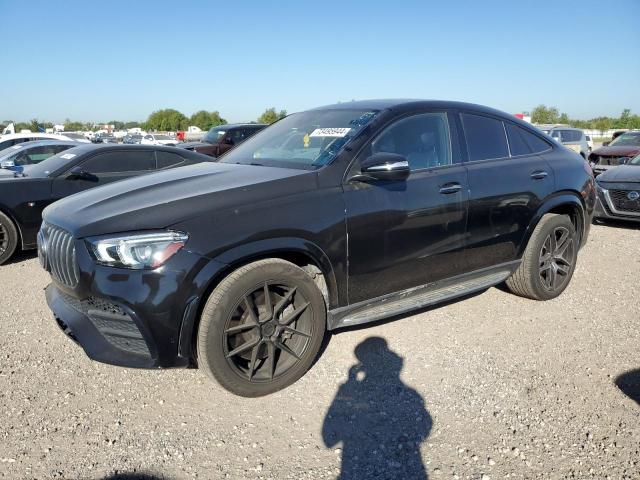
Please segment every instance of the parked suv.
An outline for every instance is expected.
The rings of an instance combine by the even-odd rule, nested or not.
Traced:
[[[258,133],[219,160],[127,180],[66,198],[46,208],[38,242],[40,261],[52,278],[45,295],[60,327],[81,345],[90,358],[111,364],[146,368],[198,366],[233,393],[257,397],[284,388],[302,376],[316,358],[326,331],[374,321],[505,283],[516,294],[539,301],[555,298],[567,287],[574,271],[578,250],[587,239],[595,202],[595,185],[589,166],[572,152],[511,115],[481,106],[453,102],[388,100],[345,103],[293,114]]]
[[[178,144],[179,147],[205,154],[213,157],[217,157],[225,153],[246,140],[259,131],[267,126],[263,124],[229,124],[213,127],[207,132],[200,142],[187,142]]]
[[[577,153],[579,153],[584,159],[588,158],[590,151],[587,139],[583,131],[579,129],[562,126],[541,126],[539,127],[542,131]]]
[[[594,150],[589,157],[595,176],[599,175],[613,168],[629,163],[631,159],[640,154],[640,131],[615,132],[616,134],[611,142],[603,144],[603,146]]]

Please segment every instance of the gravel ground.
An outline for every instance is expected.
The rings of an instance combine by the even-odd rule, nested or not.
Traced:
[[[31,253],[0,269],[0,477],[13,478],[147,478],[242,478],[312,479],[337,477],[343,468],[343,478],[461,478],[475,479],[520,478],[640,478],[640,404],[616,386],[616,379],[628,371],[627,383],[638,382],[640,362],[640,298],[638,294],[640,230],[630,225],[594,226],[587,246],[580,253],[578,269],[568,290],[558,299],[543,303],[525,300],[495,288],[461,301],[364,328],[344,331],[332,336],[321,358],[304,378],[286,390],[261,399],[242,399],[227,393],[196,370],[144,371],[111,367],[90,361],[55,325],[45,304],[43,290],[49,280]]]

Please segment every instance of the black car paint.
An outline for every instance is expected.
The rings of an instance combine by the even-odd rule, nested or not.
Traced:
[[[42,213],[45,207],[56,201],[73,194],[108,183],[128,178],[141,173],[129,172],[125,173],[103,174],[92,180],[78,179],[69,179],[69,173],[72,168],[91,158],[96,154],[106,152],[135,150],[142,151],[165,151],[177,154],[186,159],[186,165],[210,160],[210,158],[193,152],[183,151],[168,147],[130,145],[126,146],[83,144],[66,151],[65,154],[74,154],[76,155],[61,167],[47,174],[34,175],[33,170],[27,166],[23,175],[13,173],[0,176],[0,210],[11,218],[19,229],[22,249],[36,248],[36,237],[41,223]]]
[[[54,281],[46,293],[52,310],[74,331],[85,331],[80,343],[91,358],[118,365],[153,367],[187,366],[194,361],[193,342],[200,310],[212,288],[233,269],[252,260],[272,256],[307,262],[320,268],[326,281],[329,313],[347,310],[355,305],[490,265],[504,265],[509,272],[517,266],[531,233],[542,216],[552,210],[573,215],[582,244],[586,241],[595,201],[594,179],[577,154],[554,142],[543,154],[468,163],[464,135],[457,115],[464,110],[512,122],[540,136],[530,125],[493,109],[461,103],[428,101],[378,101],[341,104],[327,108],[380,110],[378,116],[328,165],[313,171],[218,163],[202,164],[132,179],[62,200],[45,210],[45,220],[70,232],[75,240],[81,279],[74,289]],[[413,171],[406,181],[364,183],[351,180],[367,150],[369,140],[395,119],[425,111],[446,111],[452,119],[454,162],[451,166]],[[189,232],[187,246],[157,270],[132,270],[96,265],[82,239],[89,236],[160,228]],[[64,304],[63,294],[81,299],[93,296],[115,302],[129,311],[151,347],[153,357],[145,360],[102,345],[98,332],[87,332],[87,319]],[[439,190],[454,181],[464,187],[451,198]],[[539,170],[548,174],[542,178],[531,178]]]

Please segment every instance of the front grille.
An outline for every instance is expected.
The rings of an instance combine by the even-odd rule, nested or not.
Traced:
[[[629,196],[630,192],[636,192],[640,195],[640,190],[637,191],[633,190],[619,190],[613,189],[609,191],[609,195],[615,209],[621,212],[625,212],[640,213],[640,198],[630,199]],[[632,198],[635,197],[632,193]]]
[[[42,267],[51,273],[55,280],[69,287],[75,287],[79,281],[79,272],[76,260],[75,242],[73,236],[65,230],[59,227],[44,222],[38,235],[38,254]]]
[[[67,305],[86,316],[103,337],[114,347],[120,350],[150,358],[151,354],[148,346],[140,330],[134,321],[121,306],[107,300],[91,296],[84,300],[80,300],[59,290],[60,296]]]

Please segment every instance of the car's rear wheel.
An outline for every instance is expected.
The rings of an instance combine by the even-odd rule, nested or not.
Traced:
[[[516,271],[506,282],[510,290],[517,295],[538,300],[548,300],[559,296],[568,285],[572,277],[576,265],[578,245],[575,229],[570,219],[565,215],[547,214],[540,221],[536,227],[528,243],[520,265]]]
[[[16,227],[10,218],[1,212],[0,213],[0,266],[4,263],[12,256],[16,249],[18,244],[18,232]]]
[[[268,394],[286,387],[298,380],[311,366],[320,349],[326,328],[326,308],[323,296],[311,277],[304,270],[289,262],[278,259],[266,259],[249,264],[238,269],[225,278],[212,292],[203,310],[198,333],[197,347],[198,365],[225,388],[235,394],[247,397],[254,397]]]

